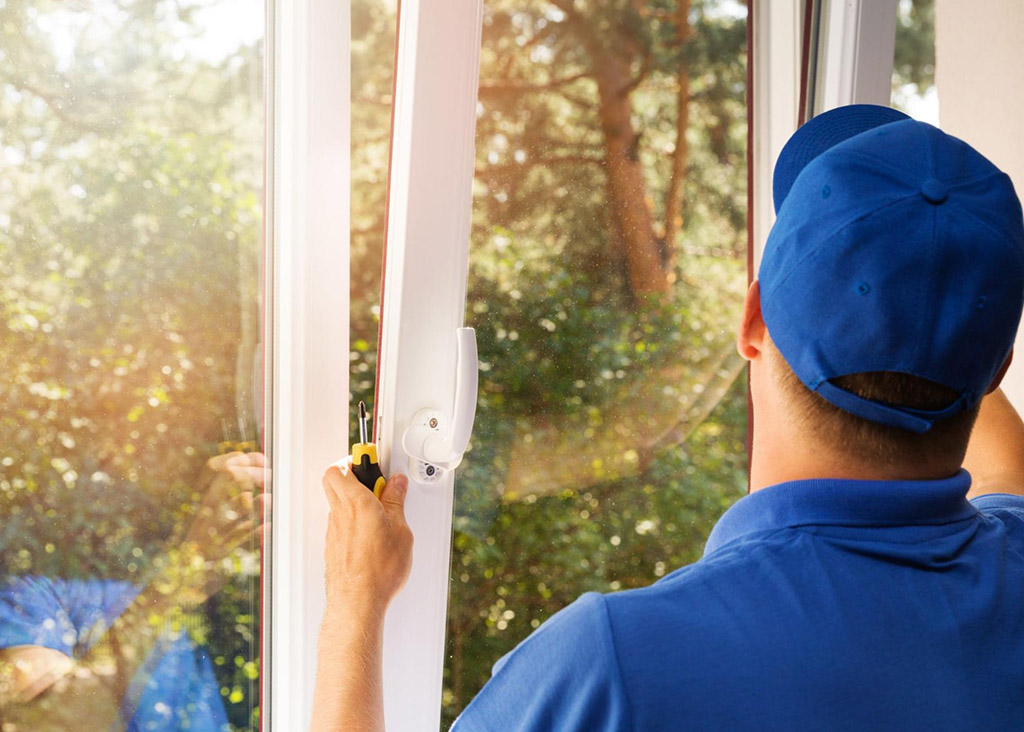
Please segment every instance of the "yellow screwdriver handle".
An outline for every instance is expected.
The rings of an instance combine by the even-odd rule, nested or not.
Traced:
[[[374,493],[378,499],[386,482],[378,463],[376,445],[372,443],[355,443],[352,449],[352,458],[353,472],[359,481]]]

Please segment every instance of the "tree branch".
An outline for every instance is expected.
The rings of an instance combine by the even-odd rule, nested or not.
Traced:
[[[78,130],[100,134],[109,134],[109,131],[102,128],[82,121],[71,116],[59,102],[58,100],[48,93],[24,81],[13,80],[9,82],[15,87],[25,92],[32,94],[44,102],[60,121]]]
[[[642,61],[640,70],[624,89],[623,94],[627,96],[641,84],[651,71],[653,58],[651,52],[645,52]]]
[[[665,20],[674,21],[674,15],[671,10],[656,8],[650,8],[645,0],[634,0],[633,4],[636,11],[641,18],[653,18],[661,20]]]

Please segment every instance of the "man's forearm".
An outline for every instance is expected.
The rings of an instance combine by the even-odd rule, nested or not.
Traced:
[[[382,677],[383,610],[368,609],[354,612],[350,605],[341,610],[329,606],[322,623],[318,640],[317,675],[311,732],[384,732],[384,723]]]
[[[972,433],[963,465],[972,474],[972,485],[969,497],[998,492],[1024,495],[1024,423],[1001,389],[984,398],[975,427]]]

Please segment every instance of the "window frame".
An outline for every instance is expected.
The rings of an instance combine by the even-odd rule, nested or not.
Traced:
[[[273,471],[272,541],[264,544],[264,601],[264,619],[270,617],[263,630],[261,727],[265,730],[307,729],[310,723],[316,666],[316,641],[324,607],[324,554],[328,508],[320,487],[323,468],[348,453],[350,72],[350,6],[336,0],[268,0],[267,61],[266,215],[265,224],[269,269],[265,325],[273,335],[270,357]]]
[[[843,105],[865,103],[889,106],[891,98],[896,26],[899,0],[826,0],[818,41],[815,108],[811,110],[812,115]]]
[[[898,0],[792,0],[768,3],[749,0],[750,22],[753,29],[751,43],[751,112],[752,188],[751,201],[753,272],[755,277],[764,247],[775,218],[772,196],[772,177],[775,161],[789,137],[806,119],[838,106],[857,103],[890,105]]]
[[[452,417],[455,397],[456,329],[464,324],[475,153],[475,128],[484,0],[401,0],[398,25],[380,338],[375,431],[385,473],[409,473],[411,484],[405,514],[416,538],[411,577],[388,611],[384,635],[384,693],[386,726],[391,732],[440,728],[455,471],[447,471],[440,481],[428,484],[417,483],[401,439],[415,412],[428,407]]]
[[[772,176],[775,162],[785,143],[800,124],[801,83],[806,3],[802,0],[789,0],[785,2],[762,2],[748,0],[748,21],[751,32],[751,47],[748,51],[750,84],[748,117],[750,128],[748,147],[751,156],[750,169],[751,183],[749,197],[751,207],[748,215],[751,222],[752,238],[748,245],[753,255],[751,277],[755,279],[765,244],[775,218],[772,196]]]

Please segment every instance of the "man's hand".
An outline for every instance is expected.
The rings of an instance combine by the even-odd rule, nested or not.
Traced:
[[[270,474],[264,454],[234,452],[210,458],[207,462],[200,480],[203,496],[195,512],[191,525],[180,541],[172,541],[163,555],[156,563],[160,570],[149,586],[157,594],[174,596],[182,603],[193,605],[200,603],[219,590],[225,579],[220,563],[233,552],[260,534],[268,495],[261,492]]]
[[[339,613],[350,618],[355,614],[369,613],[382,615],[393,598],[404,585],[411,570],[413,537],[403,513],[408,483],[406,476],[397,473],[389,478],[378,500],[352,473],[350,463],[343,466],[331,466],[324,475],[323,484],[331,509],[329,519],[325,556],[328,614]]]
[[[225,557],[250,538],[259,524],[263,497],[260,492],[264,486],[267,470],[264,454],[235,452],[214,457],[207,461],[204,475],[205,493],[184,542],[193,542],[206,561],[216,561]]]
[[[383,622],[387,606],[405,583],[411,570],[413,537],[403,514],[408,482],[403,474],[390,475],[378,500],[352,473],[349,463],[342,467],[332,465],[324,475],[323,484],[330,506],[325,556],[326,564],[327,608],[319,635],[317,672],[311,732],[384,732],[382,668]]]

